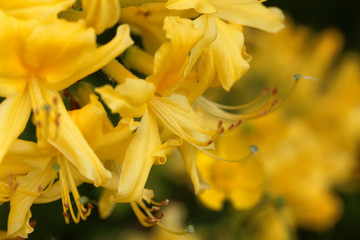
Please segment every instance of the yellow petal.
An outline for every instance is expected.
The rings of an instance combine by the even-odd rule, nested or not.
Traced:
[[[119,113],[123,117],[138,117],[142,116],[146,108],[146,101],[154,95],[155,91],[155,86],[151,83],[145,81],[141,79],[136,79],[126,78],[122,84],[117,85],[115,89],[108,85],[101,87],[96,89],[96,92],[100,94],[102,98],[107,105],[112,111],[114,113]]]
[[[17,79],[25,78],[28,74],[28,70],[24,64],[21,57],[24,51],[26,37],[30,34],[34,24],[33,22],[17,21],[17,20],[7,16],[0,10],[0,22],[1,26],[0,37],[0,45],[4,46],[0,52],[0,95],[4,90],[1,89],[7,85],[14,85],[19,84]],[[11,80],[6,81],[7,77]],[[8,2],[15,2],[13,1],[5,1]]]
[[[164,96],[168,95],[176,89],[184,78],[184,72],[189,59],[189,53],[196,43],[200,40],[203,35],[201,31],[195,28],[193,22],[189,20],[171,16],[164,19],[164,28],[166,31],[166,36],[170,41],[163,44],[158,50],[155,55],[154,64],[154,73],[148,77],[147,81],[154,83],[157,88],[157,93]]]
[[[152,155],[154,152],[161,144],[159,136],[158,128],[155,117],[147,109],[141,121],[141,125],[137,130],[133,139],[127,149],[125,157],[122,164],[120,179],[116,199],[117,202],[126,202],[141,201],[145,184],[152,166],[155,160]]]
[[[284,27],[284,16],[281,10],[277,8],[273,7],[267,8],[261,3],[256,0],[241,0],[237,1],[229,0],[212,0],[212,4],[216,7],[218,11],[216,14],[216,16],[231,23],[234,23],[246,26],[254,27],[262,30],[275,33],[280,30]]]
[[[119,0],[82,0],[82,6],[85,13],[85,17],[87,24],[95,29],[96,34],[100,34],[106,29],[112,27],[118,20],[120,16],[120,7]]]
[[[65,82],[67,86],[80,79],[98,70],[103,67],[112,60],[123,52],[128,47],[134,43],[130,37],[130,30],[128,25],[122,25],[117,28],[117,32],[115,36],[111,41],[104,45],[95,49],[86,59],[79,67],[79,69],[71,76],[63,80],[62,86]],[[63,85],[60,89],[64,89]],[[58,90],[60,88],[57,86]]]
[[[194,147],[188,143],[184,143],[183,145],[179,147],[179,150],[182,156],[185,166],[186,169],[190,177],[194,187],[195,193],[196,195],[201,194],[207,189],[209,189],[209,185],[205,182],[200,173],[196,165],[196,163]]]
[[[114,195],[114,191],[110,190],[104,189],[99,199],[98,207],[100,218],[104,219],[110,216],[116,204],[112,202],[109,201],[110,197]]]
[[[9,149],[10,147],[24,129],[29,118],[31,109],[31,105],[27,91],[21,91],[16,94],[4,100],[0,105],[0,130],[1,134],[0,139],[0,164],[2,159]]]
[[[219,19],[216,19],[216,23],[218,31],[217,39],[212,43],[210,47],[213,53],[215,69],[216,69],[218,79],[225,90],[229,91],[233,84],[240,79],[241,76],[248,70],[249,66],[247,59],[243,54],[244,48],[244,37],[242,32],[237,30],[230,25],[224,22]]]
[[[204,14],[211,14],[216,13],[217,10],[216,9],[208,0],[169,0],[166,4],[167,9],[182,10],[192,8],[196,10],[198,12]]]
[[[154,54],[156,50],[160,47],[160,45],[166,41],[165,34],[164,30],[162,29],[164,18],[169,15],[170,11],[166,9],[162,3],[152,3],[154,4],[143,5],[145,6],[130,7],[122,8],[121,11],[120,22],[130,24],[132,33],[136,34],[141,36],[143,46],[145,50],[151,54]]]
[[[45,79],[51,83],[54,83],[62,80],[74,74],[79,68],[91,55],[95,51],[96,47],[95,32],[91,29],[86,27],[85,22],[81,21],[72,23],[62,19],[48,24],[43,24],[36,27],[28,38],[26,44],[24,51],[24,60],[28,66],[32,68],[32,71],[36,72],[36,76]]]
[[[79,129],[86,140],[93,149],[99,148],[103,143],[103,131],[104,123],[107,119],[107,116],[105,110],[100,102],[98,101],[96,96],[92,94],[90,97],[90,103],[86,105],[80,109],[68,112],[69,114]]]
[[[125,154],[128,144],[131,140],[130,138],[132,134],[135,130],[140,124],[139,122],[135,122],[131,117],[131,119],[123,118],[114,129],[104,134],[102,146],[98,149],[96,151],[97,156],[103,161],[110,160],[115,160],[120,156]]]
[[[167,160],[167,156],[168,156],[173,152],[176,147],[182,145],[183,143],[184,142],[180,139],[170,139],[163,144],[158,147],[152,155],[155,160],[154,164],[160,165],[165,164]]]
[[[15,191],[11,198],[10,205],[10,211],[8,221],[8,235],[17,235],[24,238],[27,238],[28,234],[32,232],[33,228],[29,225],[29,221],[31,217],[30,208],[34,201],[35,201],[36,197],[24,194],[18,191]],[[54,178],[57,172],[53,169],[51,164],[47,164],[45,168],[38,169],[31,172],[25,176],[16,178],[19,183],[18,188],[31,192],[37,193],[40,186],[44,187],[48,185]]]
[[[37,19],[41,20],[46,19],[50,17],[55,18],[60,11],[65,9],[71,6],[74,2],[74,0],[18,0],[14,1],[0,0],[0,9],[8,14],[21,19]]]
[[[52,103],[49,108],[48,112],[45,116],[45,119],[40,118],[42,114],[35,114],[35,118],[38,118],[37,122],[41,121],[41,125],[37,129],[42,133],[38,137],[46,138],[47,141],[57,149],[79,170],[80,174],[88,180],[94,183],[95,186],[99,186],[102,182],[111,177],[111,173],[106,170],[87,142],[79,129],[69,115],[62,101],[57,100],[53,105],[54,99],[61,99],[58,93],[54,92],[50,89],[44,88],[40,91],[37,89],[41,87],[36,85],[37,81],[36,79],[32,81],[32,98],[31,98],[33,106],[37,109],[41,109],[45,105],[49,106],[48,103]],[[48,119],[53,115],[58,116],[54,119]]]
[[[216,18],[214,16],[210,15],[203,15],[199,17],[194,21],[195,27],[203,32],[203,38],[195,45],[191,51],[190,58],[185,74],[186,74],[192,69],[196,62],[204,51],[205,49],[209,47],[212,42],[216,39],[217,35],[217,30],[216,21],[215,23]]]

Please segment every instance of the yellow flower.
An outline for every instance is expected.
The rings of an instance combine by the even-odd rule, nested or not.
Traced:
[[[197,0],[193,1],[187,0],[170,0],[166,3],[167,8],[179,10],[193,8],[200,13],[205,14],[214,14],[215,16],[231,23],[247,26],[258,28],[265,31],[276,32],[280,30],[284,27],[283,23],[284,17],[281,11],[277,8],[272,7],[268,8],[266,7],[260,2],[256,0],[236,0],[238,1],[230,0]]]
[[[81,12],[80,7],[69,9],[60,13],[59,16],[66,19],[70,21],[76,21],[80,19],[84,19],[88,25],[94,28],[96,34],[99,34],[116,24],[120,16],[120,4],[119,0],[81,0]]]
[[[110,177],[110,173],[105,169],[68,114],[60,97],[58,91],[66,88],[80,79],[102,67],[119,54],[133,42],[129,37],[129,30],[126,25],[120,26],[114,39],[105,45],[97,48],[94,30],[85,28],[84,22],[71,23],[61,20],[40,24],[19,21],[8,17],[0,12],[0,21],[2,25],[0,41],[6,47],[0,54],[0,95],[7,98],[0,105],[0,112],[2,116],[0,123],[0,130],[3,134],[0,139],[0,162],[14,141],[24,129],[32,109],[34,113],[34,119],[39,135],[44,136],[48,142],[65,155],[80,171],[83,176],[93,181],[95,185],[99,185],[106,178]]]
[[[224,200],[229,199],[236,209],[249,209],[259,202],[263,194],[265,181],[265,172],[261,162],[255,158],[248,159],[238,162],[226,162],[215,159],[201,152],[197,152],[196,156],[196,160],[199,170],[203,175],[205,180],[210,184],[210,189],[199,195],[200,200],[207,206],[214,210],[221,210]],[[239,141],[239,134],[235,132],[224,136],[218,141],[217,148],[218,155],[226,159],[233,159],[235,160],[241,158],[243,154],[241,150],[241,141]]]
[[[82,219],[84,220],[90,215],[92,206],[87,204],[86,197],[80,196],[77,190],[77,186],[83,182],[94,183],[94,181],[81,174],[81,170],[74,165],[71,160],[41,138],[38,145],[32,142],[17,140],[5,157],[0,172],[0,178],[4,182],[0,182],[2,198],[1,202],[10,201],[10,212],[8,222],[8,236],[16,236],[27,237],[27,234],[33,231],[33,228],[29,226],[29,220],[31,216],[30,208],[33,203],[44,203],[53,201],[62,198],[63,214],[67,223],[72,219],[77,223]],[[90,102],[81,109],[70,111],[69,114],[80,130],[82,134],[90,145],[98,152],[100,158],[103,160],[115,159],[114,154],[118,155],[118,145],[131,135],[132,131],[136,128],[136,124],[125,119],[120,122],[116,128],[112,127],[101,104],[93,94],[89,97]],[[70,197],[70,191],[73,197]]]
[[[201,118],[191,107],[185,96],[173,93],[182,82],[185,69],[189,59],[188,54],[193,46],[202,36],[200,32],[194,28],[190,20],[181,19],[177,17],[169,17],[165,19],[164,28],[167,32],[167,36],[171,41],[163,44],[155,54],[154,67],[153,73],[144,80],[137,79],[126,71],[119,63],[113,63],[113,69],[105,68],[106,72],[120,84],[114,90],[109,86],[100,87],[96,90],[102,97],[111,110],[127,117],[142,116],[141,125],[137,130],[129,145],[123,160],[119,186],[116,201],[123,202],[140,201],[147,177],[153,164],[164,164],[167,156],[174,148],[182,143],[179,138],[196,145],[207,146],[211,137],[209,133],[204,130],[205,125]],[[172,133],[168,141],[162,144],[157,121]],[[138,87],[143,90],[142,96],[138,96],[137,91]]]
[[[74,0],[35,0],[37,1],[31,0],[20,0],[14,1],[0,0],[0,10],[5,12],[7,14],[20,19],[32,19],[45,20],[50,18],[55,19],[60,11],[65,9],[71,6],[74,2]]]

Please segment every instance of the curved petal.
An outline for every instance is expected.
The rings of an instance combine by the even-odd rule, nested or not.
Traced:
[[[256,0],[245,0],[239,1],[225,0],[213,0],[212,2],[214,6],[218,9],[216,16],[231,23],[234,23],[242,25],[257,28],[266,31],[274,33],[280,30],[284,27],[284,16],[281,10],[277,8],[273,7],[269,8],[260,3]]]
[[[88,25],[94,27],[96,34],[100,34],[106,29],[112,27],[118,20],[120,16],[120,7],[119,0],[82,0],[82,6],[84,10],[85,14],[85,18]]]
[[[124,82],[116,86],[115,90],[111,86],[107,85],[96,89],[96,92],[99,93],[104,101],[113,113],[119,113],[121,117],[129,118],[130,117],[138,117],[142,116],[146,108],[146,102],[154,95],[155,91],[155,86],[150,82],[145,81],[141,79],[136,79],[126,78]]]
[[[196,29],[192,21],[172,16],[165,18],[164,29],[167,31],[166,36],[170,41],[163,44],[158,50],[155,55],[154,64],[154,72],[146,80],[153,83],[157,88],[157,93],[165,96],[171,94],[181,83],[184,77],[184,72],[189,59],[189,53],[196,43],[200,40],[203,35],[199,29]]]
[[[218,34],[216,40],[211,44],[210,48],[213,53],[214,63],[217,74],[218,79],[222,86],[226,91],[229,91],[233,84],[240,79],[241,76],[249,69],[249,65],[247,57],[243,54],[244,50],[244,36],[242,32],[234,28],[230,25],[224,22],[219,19],[216,19],[216,23],[218,30]]]
[[[196,195],[201,194],[205,191],[205,190],[210,188],[209,186],[202,177],[196,165],[196,163],[194,147],[188,143],[184,143],[183,145],[179,147],[179,150],[182,156],[185,166],[186,169],[190,177],[194,187]]]
[[[10,205],[10,210],[8,222],[8,235],[12,236],[13,235],[22,237],[27,239],[27,235],[33,231],[33,228],[29,225],[29,221],[31,217],[30,207],[33,203],[37,197],[31,195],[27,195],[19,191],[15,191],[11,198]],[[18,188],[25,190],[29,192],[38,193],[39,186],[47,186],[54,178],[57,172],[53,169],[51,164],[47,164],[45,168],[37,169],[36,171],[32,171],[25,176],[16,178],[19,183]]]
[[[87,28],[84,21],[70,22],[62,19],[45,24],[38,25],[27,39],[23,55],[24,57],[24,62],[33,69],[37,77],[46,79],[50,84],[60,82],[77,72],[80,67],[84,64],[95,50],[96,48],[96,36],[93,29]]]
[[[170,0],[166,3],[166,7],[169,9],[177,10],[181,10],[193,8],[194,9],[198,12],[204,14],[211,14],[216,13],[217,9],[207,0]]]
[[[37,19],[41,20],[46,19],[50,17],[56,18],[59,11],[63,10],[71,6],[74,2],[74,0],[15,0],[17,1],[0,0],[0,8],[8,14],[21,19]]]
[[[4,100],[0,105],[0,132],[2,133],[0,137],[0,163],[7,152],[15,140],[21,133],[24,129],[29,118],[31,110],[31,103],[29,100],[29,96],[27,91],[22,91]]]
[[[123,52],[128,47],[133,44],[133,42],[130,37],[130,30],[128,25],[122,25],[117,28],[117,33],[115,37],[111,41],[104,45],[95,49],[95,50],[89,53],[84,61],[74,73],[70,76],[66,78],[61,80],[61,82],[55,83],[51,85],[54,89],[60,90],[65,88],[82,78],[98,70],[103,67],[112,60]]]
[[[33,79],[31,86],[31,100],[35,110],[35,120],[37,124],[38,133],[38,138],[43,138],[46,140],[63,154],[79,171],[85,178],[94,183],[95,186],[98,186],[107,179],[111,177],[111,173],[107,171],[93,151],[79,129],[69,115],[62,101],[59,101],[61,98],[58,93],[46,88],[41,89],[37,82],[37,79]]]
[[[0,52],[0,87],[6,87],[6,83],[8,85],[17,84],[17,79],[26,77],[28,74],[28,70],[23,63],[22,56],[24,49],[26,39],[31,32],[33,25],[34,24],[30,22],[20,21],[7,16],[0,10],[0,22],[1,26],[0,37],[0,45],[3,46]],[[7,77],[10,80],[6,81]],[[1,92],[4,90],[0,90],[0,94]],[[4,84],[2,83],[4,80]]]
[[[154,152],[161,144],[158,127],[155,118],[152,113],[146,110],[141,122],[141,126],[137,130],[134,137],[128,147],[122,165],[117,195],[114,201],[121,202],[128,202],[141,201],[145,184],[152,166],[155,160],[152,155]]]

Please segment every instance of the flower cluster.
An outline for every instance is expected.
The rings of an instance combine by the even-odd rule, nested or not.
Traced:
[[[196,192],[201,194],[207,186],[202,180],[195,163],[195,148],[219,159],[225,159],[209,152],[214,149],[214,142],[222,135],[235,129],[243,120],[261,116],[271,111],[277,102],[276,89],[265,91],[258,101],[241,107],[257,107],[259,101],[267,100],[253,112],[244,115],[225,113],[222,107],[201,96],[209,87],[220,86],[228,91],[248,69],[250,57],[245,51],[243,25],[275,33],[283,27],[283,15],[279,9],[266,7],[258,0],[171,0],[167,1],[133,0],[43,0],[35,1],[25,0],[20,1],[0,1],[0,42],[3,47],[0,51],[0,95],[3,99],[0,105],[0,166],[0,203],[10,202],[7,231],[1,232],[3,238],[26,237],[33,231],[30,207],[34,204],[62,200],[62,211],[66,222],[85,220],[91,213],[93,206],[87,197],[79,194],[77,187],[84,182],[104,189],[98,205],[101,217],[109,216],[115,203],[130,203],[139,220],[145,226],[160,225],[161,214],[154,214],[166,201],[159,203],[152,201],[153,191],[144,188],[152,166],[166,163],[167,157],[176,147],[180,151]],[[219,117],[215,127],[199,111]],[[108,40],[102,40],[102,36],[112,30],[116,31]],[[259,180],[253,175],[255,186]],[[249,151],[257,152],[254,145]],[[193,231],[190,226],[185,232]],[[226,119],[225,124],[219,119]]]
[[[331,29],[315,34],[305,27],[297,26],[288,21],[286,29],[275,35],[269,35],[249,30],[247,35],[252,47],[253,60],[252,68],[244,79],[243,84],[258,79],[273,83],[288,78],[295,72],[303,72],[308,76],[294,75],[296,79],[302,79],[285,103],[275,112],[265,117],[244,123],[242,127],[220,139],[216,147],[219,153],[228,158],[236,158],[243,151],[242,147],[249,141],[257,145],[261,150],[256,156],[243,162],[235,163],[227,163],[213,160],[199,150],[196,155],[199,169],[212,188],[198,197],[205,205],[214,210],[222,209],[224,200],[230,200],[234,208],[241,210],[256,206],[243,217],[248,222],[238,225],[246,239],[296,239],[296,232],[298,228],[314,231],[328,230],[336,224],[342,215],[344,203],[337,193],[349,190],[358,179],[359,110],[360,72],[360,56],[351,52],[338,57],[343,42],[341,35],[338,31]],[[276,54],[280,54],[282,58],[276,58],[269,64],[268,59]],[[288,83],[284,82],[280,89],[289,89]],[[241,87],[235,86],[235,94],[242,91]],[[296,34],[296,43],[291,41]]]

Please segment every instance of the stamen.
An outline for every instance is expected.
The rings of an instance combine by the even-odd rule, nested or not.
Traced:
[[[254,145],[251,145],[249,148],[249,154],[241,158],[235,159],[229,159],[223,158],[212,153],[202,148],[198,147],[194,145],[195,147],[201,151],[209,156],[221,161],[230,162],[242,162],[249,159],[250,158],[256,153],[259,151],[258,147]]]
[[[303,76],[300,74],[295,74],[293,78],[296,82],[297,81],[301,79],[308,79],[320,82],[320,79],[312,76]]]

